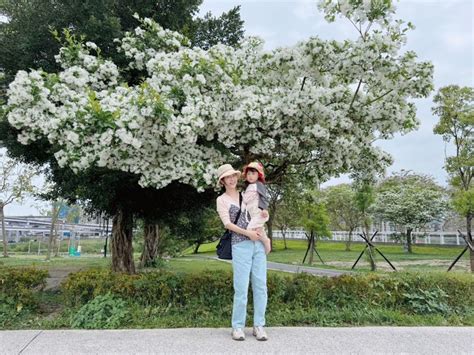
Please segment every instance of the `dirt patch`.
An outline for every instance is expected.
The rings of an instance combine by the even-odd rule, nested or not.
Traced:
[[[79,271],[84,268],[78,267],[64,267],[60,268],[57,268],[48,270],[49,274],[48,278],[46,280],[46,285],[45,290],[55,290],[59,289],[59,286],[62,281],[71,273]]]
[[[45,320],[53,320],[58,317],[61,313],[63,311],[64,307],[59,290],[55,289],[56,290],[48,290],[44,292],[42,296],[42,300],[39,304],[39,313],[41,313]]]

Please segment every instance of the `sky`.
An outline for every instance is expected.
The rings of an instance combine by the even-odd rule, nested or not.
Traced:
[[[474,0],[403,0],[396,2],[397,10],[396,17],[411,22],[416,26],[415,30],[410,32],[405,50],[413,50],[418,54],[419,60],[427,60],[432,62],[435,68],[434,75],[435,90],[429,98],[416,100],[417,114],[421,122],[419,129],[404,136],[398,135],[388,141],[379,141],[374,143],[392,155],[395,163],[386,171],[389,173],[403,169],[431,175],[442,185],[446,185],[447,176],[443,168],[445,154],[451,155],[453,147],[444,143],[441,137],[433,134],[433,128],[438,118],[431,113],[432,101],[435,92],[440,88],[447,85],[474,86]],[[270,50],[279,47],[293,45],[312,36],[328,39],[342,40],[356,37],[355,29],[341,18],[334,23],[328,23],[317,9],[315,0],[239,0],[205,0],[201,7],[200,16],[210,11],[215,17],[237,5],[241,6],[241,16],[244,21],[245,34],[262,37],[265,41],[265,49]],[[6,207],[6,215],[22,215],[37,214],[37,204],[29,199],[22,204],[13,204]],[[324,186],[350,181],[345,175],[328,181]]]

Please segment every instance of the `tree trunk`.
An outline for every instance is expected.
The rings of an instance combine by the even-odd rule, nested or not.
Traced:
[[[349,232],[348,240],[346,242],[345,251],[351,251],[351,243],[352,239],[353,229],[350,229]]]
[[[369,258],[369,262],[371,267],[371,271],[376,271],[375,254],[372,246],[368,246],[367,251]],[[369,232],[370,226],[367,222],[365,225],[365,229],[366,239],[367,237],[370,241],[370,236]]]
[[[373,247],[369,246],[367,249],[367,250],[369,254],[369,260],[371,268],[371,271],[376,271],[376,266],[374,258],[375,257]]]
[[[133,259],[133,247],[132,243],[133,231],[133,217],[131,213],[125,209],[119,208],[113,218],[111,249],[112,255],[112,270],[115,272],[135,273],[135,267]]]
[[[467,237],[473,244],[474,240],[472,233],[472,217],[473,217],[472,213],[469,213],[466,218],[466,225]],[[474,272],[474,251],[472,250],[470,250],[470,268],[471,272]]]
[[[196,242],[196,246],[193,252],[193,254],[197,254],[198,252],[198,250],[201,244],[200,242]]]
[[[8,245],[6,231],[5,226],[4,209],[4,205],[2,204],[0,204],[0,216],[2,225],[2,229],[3,249],[3,257],[8,257]]]
[[[159,225],[145,218],[144,225],[144,245],[140,260],[140,267],[148,267],[153,266],[157,256],[158,251],[159,231]]]
[[[280,231],[282,231],[282,235],[284,244],[284,250],[287,250],[288,249],[287,245],[286,236],[286,232],[283,232],[283,230]]]
[[[56,202],[53,202],[52,211],[51,221],[50,230],[50,234],[48,239],[48,243],[46,259],[44,260],[50,260],[51,256],[51,252],[54,244],[55,238],[55,225],[56,225],[59,214],[59,210],[58,206]]]
[[[407,238],[407,251],[410,255],[412,252],[412,233],[413,229],[411,228],[407,228],[406,236]]]
[[[54,255],[54,257],[58,257],[59,256],[60,248],[60,243],[58,227],[58,223],[56,223],[55,226],[55,235],[54,244],[53,248],[55,252]]]
[[[309,264],[311,265],[313,264],[314,250],[314,235],[313,231],[311,231],[310,240],[310,253]]]

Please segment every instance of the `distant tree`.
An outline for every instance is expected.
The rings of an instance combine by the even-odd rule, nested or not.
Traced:
[[[362,224],[362,214],[360,209],[358,208],[356,198],[356,191],[348,184],[339,184],[341,185],[332,186],[325,189],[323,191],[325,198],[327,209],[332,226],[338,230],[349,231],[348,239],[346,243],[346,251],[350,251],[352,236],[355,229]]]
[[[301,174],[294,167],[285,174],[266,186],[269,196],[269,219],[267,223],[268,237],[273,241],[273,228],[276,226],[282,233],[284,244],[284,248],[287,249],[287,246],[285,232],[289,228],[298,226],[299,214],[299,207],[298,202],[304,189],[304,184],[310,185],[309,183],[303,179],[299,178]]]
[[[366,238],[370,238],[370,227],[372,223],[372,206],[375,200],[374,181],[374,176],[363,176],[356,179],[354,183],[354,187],[356,192],[355,199],[357,208],[360,214],[361,221],[364,233]],[[375,251],[372,246],[368,246],[366,249],[367,256],[371,267],[371,271],[376,271],[375,256]]]
[[[3,256],[8,258],[8,245],[5,224],[4,208],[8,205],[14,202],[20,202],[28,195],[34,193],[34,187],[32,183],[33,178],[37,172],[32,167],[22,164],[18,161],[7,157],[3,155],[0,155],[0,217],[2,225],[3,251]]]
[[[304,201],[301,210],[302,213],[300,221],[304,229],[308,232],[309,264],[313,264],[314,250],[316,247],[316,241],[323,237],[331,237],[332,235],[329,229],[329,219],[326,207],[321,197],[319,192],[313,191],[307,193],[304,197]]]
[[[274,219],[274,224],[280,231],[283,239],[284,245],[284,249],[288,249],[286,237],[289,229],[301,226],[300,218],[301,218],[300,204],[296,196],[293,198],[287,198],[282,201],[279,205],[276,211]]]
[[[471,241],[473,241],[472,228],[472,221],[474,214],[474,185],[473,181],[474,169],[474,88],[470,87],[460,87],[456,85],[452,85],[441,88],[432,100],[437,105],[432,108],[433,113],[439,116],[439,121],[434,128],[434,133],[442,136],[445,142],[453,142],[455,149],[455,156],[446,157],[446,163],[445,168],[450,177],[450,183],[453,188],[452,200],[452,204],[458,213],[465,217],[467,234]],[[471,272],[474,272],[474,253],[471,249],[470,254],[470,262]]]
[[[219,43],[221,43],[232,46],[238,45],[244,34],[243,26],[244,22],[240,17],[240,6],[237,6],[218,17],[213,16],[209,11],[203,18],[197,18],[191,25],[190,32],[192,32],[189,37],[194,45],[207,50],[211,47]],[[186,35],[186,31],[182,32]]]
[[[393,222],[395,224],[402,227],[406,243],[406,249],[408,253],[412,253],[412,232],[417,228],[424,227],[427,223],[441,218],[446,210],[447,202],[441,187],[436,184],[431,177],[424,175],[420,175],[402,171],[382,181],[378,187],[378,191],[374,206],[374,211],[381,219]]]

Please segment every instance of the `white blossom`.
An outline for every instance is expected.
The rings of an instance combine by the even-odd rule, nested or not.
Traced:
[[[308,176],[325,179],[345,171],[360,170],[371,171],[383,169],[390,161],[390,157],[371,144],[378,137],[390,137],[399,132],[407,132],[416,128],[418,123],[412,99],[428,95],[432,89],[432,64],[417,61],[414,52],[399,53],[404,40],[403,26],[391,20],[393,9],[389,6],[375,21],[388,20],[385,30],[370,31],[362,38],[340,42],[311,38],[294,46],[265,52],[261,38],[247,38],[238,49],[219,44],[206,51],[188,46],[189,41],[180,34],[164,29],[150,19],[140,19],[141,26],[118,41],[120,49],[129,60],[130,67],[143,71],[144,81],[131,87],[125,84],[115,64],[89,52],[95,46],[88,44],[77,53],[63,47],[57,57],[63,69],[59,74],[47,74],[40,71],[19,72],[8,90],[7,119],[19,132],[18,139],[23,145],[45,137],[58,151],[54,154],[60,166],[68,166],[75,171],[97,166],[138,174],[141,185],[161,188],[174,181],[192,185],[199,189],[214,184],[215,170],[221,163],[234,160],[247,149],[252,157],[268,162],[295,164],[306,162]],[[343,12],[356,21],[367,23],[366,13],[373,2],[365,1],[356,6],[350,1],[326,1],[323,7],[328,16]]]

